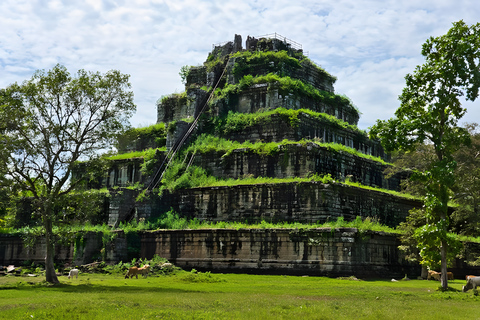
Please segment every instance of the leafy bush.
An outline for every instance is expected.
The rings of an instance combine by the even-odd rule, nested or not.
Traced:
[[[7,224],[6,220],[2,219],[0,219],[0,234],[7,234],[12,232],[13,231],[13,227],[7,226]]]
[[[289,55],[287,51],[282,50],[277,52],[271,51],[246,51],[238,52],[232,56],[235,58],[235,64],[233,69],[233,73],[237,78],[241,78],[246,75],[257,74],[258,70],[260,69],[270,73],[283,73],[288,70],[293,70],[300,69],[301,67],[300,61],[296,58]]]
[[[157,229],[184,229],[188,228],[188,221],[186,218],[180,217],[178,213],[174,212],[175,211],[171,210],[162,215],[156,222],[155,225]]]
[[[187,83],[187,79],[191,68],[193,66],[185,65],[181,67],[179,74],[180,75],[182,84],[186,85],[185,84]]]
[[[144,142],[159,148],[164,147],[166,140],[166,131],[164,123],[159,123],[149,126],[137,128],[132,128],[128,130],[117,138],[116,148],[123,152],[134,146],[137,140],[146,141]]]
[[[182,273],[180,276],[180,280],[185,282],[194,283],[212,283],[225,282],[226,280],[220,278],[216,275],[213,275],[209,272],[202,273],[194,269],[193,269],[188,273]]]

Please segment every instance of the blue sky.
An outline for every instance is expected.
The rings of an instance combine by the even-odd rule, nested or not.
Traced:
[[[244,47],[248,35],[257,37],[266,34],[277,33],[301,44],[312,60],[338,79],[335,85],[336,92],[347,95],[362,113],[359,123],[360,129],[367,129],[378,119],[389,119],[399,106],[398,97],[405,83],[404,77],[423,61],[421,46],[428,37],[445,34],[455,21],[462,19],[469,25],[480,22],[480,7],[476,0],[424,0],[420,1],[346,0],[327,1],[289,0],[270,1],[256,0],[218,0],[204,1],[182,0],[167,1],[143,0],[1,0],[0,6],[0,88],[30,78],[35,70],[52,68],[57,63],[64,65],[72,74],[81,69],[104,72],[114,68],[130,75],[138,110],[131,122],[135,127],[156,123],[156,100],[164,95],[185,91],[178,74],[182,65],[202,65],[214,44],[233,40],[236,33],[242,35]],[[480,122],[480,102],[465,104],[468,111],[462,122]]]

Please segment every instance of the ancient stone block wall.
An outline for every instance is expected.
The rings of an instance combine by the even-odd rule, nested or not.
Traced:
[[[119,137],[117,144],[118,153],[126,153],[138,151],[142,151],[148,149],[154,149],[163,147],[165,145],[166,133],[161,129],[156,130],[152,130],[149,134],[145,134],[141,132],[134,137],[132,134],[129,135],[127,130],[127,134],[123,137]],[[131,131],[136,131],[135,129]]]
[[[0,264],[3,265],[11,264],[16,265],[21,265],[25,261],[32,261],[45,262],[46,247],[44,239],[40,239],[35,246],[32,248],[25,247],[22,237],[5,234],[0,234]],[[70,251],[68,250],[58,250],[58,247],[54,255],[60,259],[66,259],[71,258]]]
[[[135,216],[136,212],[136,198],[139,192],[135,190],[127,189],[122,188],[116,191],[112,190],[109,202],[109,206],[108,225],[114,226],[118,226],[119,223],[125,221],[129,221]]]
[[[230,230],[226,229],[208,230],[165,230],[140,233],[140,258],[150,259],[156,254],[183,268],[208,271],[303,275],[330,276],[385,277],[402,277],[407,273],[412,276],[419,272],[419,267],[407,263],[401,259],[397,247],[399,243],[395,235],[372,232],[360,233],[357,229],[343,229],[333,231],[329,229],[296,230],[290,229],[250,229]],[[85,236],[83,245],[78,247],[74,257],[74,245],[56,247],[56,262],[79,266],[104,259],[109,264],[129,261],[126,254],[129,244],[123,232],[119,232],[115,240],[104,248],[101,233],[89,233]],[[45,245],[41,239],[33,249],[25,249],[22,238],[0,235],[0,265],[13,265],[20,266],[27,262],[44,263]]]
[[[200,67],[191,67],[187,75],[186,84],[187,87],[192,86],[205,86],[207,83],[207,68],[203,66],[198,66]]]
[[[373,141],[368,139],[367,135],[360,132],[338,127],[327,122],[323,122],[319,125],[318,120],[313,119],[311,115],[302,113],[299,117],[300,122],[297,127],[296,140],[319,138],[321,142],[328,143],[332,142],[344,145],[355,149],[364,154],[382,158],[388,162],[389,157],[385,153],[381,145],[378,141]]]
[[[307,84],[309,84],[318,89],[334,93],[334,89],[333,85],[334,81],[332,81],[330,77],[325,76],[320,70],[310,62],[301,61],[302,69],[296,70],[289,75],[290,77],[298,79]]]
[[[143,158],[129,158],[131,159],[119,160],[114,161],[107,175],[103,180],[102,185],[108,188],[111,188],[115,186],[124,187],[131,185],[134,185],[137,181],[142,181],[146,178],[142,176],[141,167],[143,162]]]
[[[285,183],[196,188],[176,191],[172,193],[165,193],[158,201],[156,205],[165,208],[171,208],[183,216],[202,220],[217,221],[238,221],[261,222],[262,220],[276,222],[300,222],[309,223],[335,221],[339,217],[343,217],[347,220],[352,220],[359,216],[363,218],[371,217],[388,226],[396,226],[405,219],[410,209],[422,206],[422,203],[381,192],[346,186],[341,184],[324,184],[316,182],[306,182],[302,183]],[[162,213],[153,209],[151,219]]]
[[[165,143],[165,141],[163,137],[154,137],[142,138],[144,137],[134,140],[131,145],[130,147],[122,151],[124,152],[128,152],[141,151],[152,148],[158,148],[162,147]],[[159,141],[155,140],[159,138]]]
[[[309,109],[316,112],[329,114],[352,125],[357,125],[359,118],[358,113],[349,105],[332,105],[326,102],[310,99],[312,98],[290,95],[282,95],[276,84],[258,84],[238,94],[238,105],[235,104],[234,111],[244,113],[254,113],[263,110],[271,110],[282,107],[288,109],[292,109],[296,110],[302,108]],[[232,110],[230,107],[232,103],[222,108]],[[227,112],[220,110],[220,114]]]
[[[75,265],[80,265],[102,260],[104,258],[107,263],[117,263],[120,261],[127,261],[127,244],[125,236],[123,232],[119,232],[112,243],[108,244],[105,248],[105,252],[103,252],[102,233],[88,232],[83,238],[82,244],[75,250],[74,244],[65,245],[60,243],[55,246],[55,261]],[[46,252],[46,243],[44,238],[38,238],[36,244],[32,247],[26,247],[22,238],[18,236],[0,234],[0,265],[12,265],[21,266],[27,261],[30,265],[32,262],[44,264]]]
[[[305,145],[280,145],[277,153],[270,155],[262,155],[248,149],[239,149],[227,155],[222,152],[213,152],[195,155],[193,163],[205,169],[213,176],[225,179],[231,178],[236,179],[246,176],[279,178],[306,177],[314,173],[322,175],[329,174],[335,179],[344,180],[348,177],[353,181],[358,182],[364,185],[400,191],[400,178],[405,178],[406,176],[395,175],[388,180],[382,172],[388,167],[379,162],[364,158],[345,152],[337,152],[313,143],[309,143]]]
[[[177,95],[172,95],[162,100],[157,105],[157,123],[169,123],[173,121],[177,121],[189,119],[193,120],[196,117],[206,101],[208,97],[208,93],[202,89],[196,88],[189,88],[187,91],[185,96]]]
[[[175,128],[172,132],[168,132],[167,134],[166,143],[166,147],[168,151],[172,149],[175,145],[181,141],[189,129],[191,125],[191,123],[179,120],[175,122]]]
[[[163,122],[167,123],[189,117],[192,117],[195,111],[195,106],[193,102],[188,100],[186,96],[181,96],[177,94],[173,94],[173,95],[163,98],[159,104],[157,104],[157,123]]]
[[[303,83],[312,85],[316,89],[334,93],[334,86],[333,88],[334,79],[325,72],[323,72],[310,62],[302,61],[301,64],[301,68],[287,67],[282,67],[281,72],[282,76],[287,76],[302,81]],[[257,65],[250,68],[248,74],[249,74],[255,77],[269,74],[273,71],[271,65]],[[233,76],[233,69],[236,59],[231,57],[227,75],[228,79],[228,83],[235,84],[242,78]],[[197,79],[192,76],[192,80]]]
[[[116,188],[114,187],[126,188],[133,187],[138,182],[146,186],[153,180],[153,175],[163,162],[167,152],[157,150],[155,154],[156,162],[148,172],[142,172],[142,166],[144,163],[144,158],[131,158],[113,161],[113,163],[105,177],[101,181],[98,186],[93,187],[96,188]]]
[[[284,140],[299,141],[303,139],[318,139],[319,142],[330,143],[338,143],[355,149],[364,154],[381,158],[388,162],[389,157],[384,152],[379,142],[370,140],[366,135],[360,132],[347,129],[337,126],[326,120],[313,119],[309,114],[300,113],[298,119],[298,123],[294,128],[287,120],[276,114],[271,115],[269,120],[251,126],[245,127],[237,131],[229,131],[225,134],[221,134],[222,137],[231,140],[237,141],[242,143],[246,141],[255,142],[259,141],[268,142],[280,142]]]
[[[141,233],[138,258],[150,259],[156,254],[187,270],[194,268],[201,271],[254,273],[326,276],[355,276],[361,278],[402,278],[406,275],[412,279],[420,275],[420,265],[405,262],[398,250],[399,240],[395,235],[378,232],[360,232],[356,229],[341,228],[333,231],[328,228],[306,230],[290,229],[251,229],[163,230]],[[118,232],[113,242],[104,247],[101,233],[91,233],[85,236],[83,244],[78,248],[75,257],[74,245],[56,246],[55,262],[77,266],[103,260],[109,264],[132,261],[128,256],[128,247],[139,244],[129,243],[123,232]],[[22,266],[33,262],[43,264],[45,256],[45,242],[40,238],[34,248],[26,248],[21,237],[9,235],[0,235],[0,265],[9,265]],[[463,260],[457,260],[454,267],[448,270],[453,271],[456,279],[461,279],[467,274],[479,274],[479,267],[468,266]]]
[[[150,259],[156,254],[183,268],[208,271],[231,272],[330,276],[349,276],[382,278],[403,277],[407,274],[411,277],[420,276],[420,268],[416,265],[409,264],[401,258],[397,249],[399,242],[395,235],[371,232],[360,233],[357,229],[344,229],[333,230],[327,229],[299,230],[286,229],[194,230],[165,230],[145,233],[142,238],[141,256]]]

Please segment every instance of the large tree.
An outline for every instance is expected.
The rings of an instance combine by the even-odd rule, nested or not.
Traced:
[[[401,150],[406,151],[413,151],[419,144],[428,143],[432,145],[435,155],[424,171],[413,176],[422,181],[425,189],[425,206],[426,224],[417,229],[415,233],[421,254],[425,261],[432,257],[435,247],[440,251],[441,283],[444,289],[448,288],[447,277],[447,253],[450,237],[448,231],[449,220],[448,213],[448,203],[451,197],[451,190],[455,184],[454,170],[456,165],[452,155],[459,147],[470,143],[470,136],[467,130],[458,126],[458,122],[466,112],[461,102],[462,97],[473,102],[478,96],[480,84],[479,60],[480,56],[480,23],[468,27],[463,21],[453,23],[453,27],[445,35],[430,38],[423,44],[422,53],[426,60],[424,64],[416,67],[414,73],[405,75],[406,85],[399,97],[401,104],[395,113],[395,117],[385,121],[380,120],[370,129],[371,138],[379,138],[387,151]]]
[[[128,120],[136,110],[128,76],[114,70],[103,74],[79,70],[73,77],[61,64],[48,71],[37,71],[31,79],[25,81],[20,85],[15,83],[0,91],[0,169],[3,174],[1,179],[10,184],[12,192],[20,192],[32,199],[34,210],[41,215],[46,241],[46,281],[53,283],[58,282],[54,267],[54,240],[52,229],[58,217],[57,214],[64,200],[85,177],[83,174],[71,174],[77,162],[95,159],[102,150],[109,147],[118,133],[123,131],[129,124]]]

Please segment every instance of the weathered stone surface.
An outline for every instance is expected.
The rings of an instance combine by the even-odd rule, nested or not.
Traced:
[[[157,105],[157,123],[163,122],[165,123],[169,123],[173,121],[178,121],[184,119],[193,119],[198,112],[199,106],[203,104],[207,95],[205,91],[195,88],[193,88],[188,90],[186,94],[173,94],[162,99]]]
[[[202,220],[215,221],[240,221],[259,222],[263,220],[275,222],[283,221],[312,223],[317,222],[335,221],[338,217],[342,217],[346,220],[351,220],[359,216],[364,218],[371,217],[388,226],[396,226],[404,220],[410,209],[423,206],[420,202],[394,196],[386,193],[347,186],[340,184],[324,184],[316,182],[304,182],[300,183],[283,183],[201,188],[186,189],[164,194],[157,204],[164,208],[172,208],[183,216]],[[153,209],[151,218],[155,218],[157,212]]]
[[[104,246],[101,233],[89,232],[75,252],[74,245],[56,245],[55,261],[73,265],[81,265],[103,260],[109,264],[130,261],[127,247],[138,245],[140,250],[138,257],[150,259],[156,254],[167,259],[179,267],[204,271],[304,275],[327,276],[355,276],[361,278],[402,278],[407,274],[411,279],[420,275],[420,265],[406,262],[398,250],[399,241],[396,235],[379,232],[360,232],[356,229],[341,228],[334,230],[327,228],[305,230],[300,229],[251,229],[163,230],[142,233],[139,237],[140,243],[129,243],[123,232],[119,232],[113,241]],[[21,237],[9,235],[0,235],[0,265],[10,265],[21,266],[26,261],[43,264],[45,255],[45,242],[41,237],[33,248],[26,248]],[[456,260],[453,270],[456,279],[461,279],[467,274],[479,274],[479,267],[468,266],[463,260]]]
[[[100,187],[104,187],[111,188],[117,186],[121,187],[125,187],[130,185],[134,185],[138,181],[142,181],[146,178],[142,174],[141,169],[141,165],[143,162],[143,158],[128,158],[130,159],[118,160],[114,161],[107,175],[104,179]]]
[[[242,39],[241,35],[239,35],[235,34],[233,48],[233,53],[240,51],[243,49],[242,46]]]
[[[207,170],[211,175],[224,179],[238,179],[246,176],[279,178],[306,177],[313,174],[325,175],[330,174],[333,178],[343,181],[348,177],[352,181],[358,182],[364,185],[400,191],[400,179],[404,179],[408,176],[398,174],[387,179],[383,173],[387,166],[377,161],[363,158],[347,152],[338,152],[314,143],[307,144],[285,145],[279,145],[277,152],[267,155],[259,154],[249,149],[238,149],[228,154],[221,152],[215,152],[196,154],[193,163]]]
[[[172,95],[157,105],[157,122],[163,122],[167,123],[194,115],[198,107],[195,103],[203,105],[204,100],[190,96],[190,91],[202,86],[213,87],[225,67],[227,71],[225,75],[226,83],[235,85],[240,80],[232,73],[236,58],[226,59],[228,54],[241,50],[241,46],[238,45],[238,35],[236,35],[235,42],[228,42],[220,46],[216,46],[209,56],[217,58],[224,62],[215,65],[213,71],[207,72],[207,67],[192,67],[187,76],[186,89],[190,99],[180,95]],[[331,105],[331,103],[313,101],[309,98],[292,95],[281,95],[272,83],[267,91],[268,84],[254,86],[241,93],[238,98],[238,112],[255,112],[261,109],[271,109],[282,107],[293,109],[306,108],[332,115],[351,124],[357,124],[359,116],[357,111],[350,105]],[[301,61],[301,68],[286,68],[282,70],[282,74],[301,81],[323,91],[334,93],[333,83],[335,79],[317,67],[309,61]],[[287,44],[277,39],[261,39],[262,49],[275,51],[282,50],[302,51],[293,49]],[[227,101],[229,105],[224,105],[225,101],[215,105],[218,110],[212,110],[213,114],[222,115],[231,110],[233,104]],[[268,65],[255,67],[251,74],[254,76],[265,75],[271,72]],[[247,37],[247,50],[255,51],[259,42],[255,38]]]
[[[220,229],[216,230],[165,230],[142,233],[140,237],[140,257],[150,259],[156,254],[167,259],[176,265],[187,269],[192,268],[203,270],[229,272],[249,272],[273,274],[303,274],[333,276],[382,277],[402,276],[406,273],[413,274],[419,271],[418,267],[406,263],[399,255],[397,247],[399,243],[395,235],[374,232],[360,233],[355,229],[338,229],[334,231],[327,229],[300,230],[292,229],[243,229],[237,230]],[[120,231],[114,241],[105,247],[102,242],[102,234],[92,232],[85,235],[83,245],[78,246],[74,257],[74,245],[56,247],[56,261],[78,265],[104,260],[108,263],[112,264],[127,260],[127,239]],[[26,250],[20,237],[0,235],[0,265],[21,265],[24,260],[39,263],[44,263],[45,247],[44,241],[40,240],[34,248]]]
[[[132,187],[137,183],[142,183],[145,187],[149,185],[154,177],[153,173],[155,173],[165,160],[166,152],[162,151],[156,150],[154,156],[156,160],[155,164],[152,166],[148,172],[142,172],[142,166],[144,163],[144,158],[132,158],[113,161],[111,166],[106,176],[101,179],[97,185],[92,185],[91,188],[107,188],[112,189],[117,187],[124,188]],[[115,189],[111,191],[115,194]]]
[[[272,114],[269,119],[263,122],[242,128],[240,131],[229,130],[227,134],[220,135],[224,138],[240,142],[249,141],[253,143],[258,141],[269,142],[280,142],[284,140],[299,141],[303,139],[308,139],[317,140],[323,143],[338,143],[354,149],[364,154],[381,158],[388,162],[389,158],[385,153],[379,142],[370,140],[365,133],[333,125],[331,122],[314,118],[308,114],[301,112],[298,116],[298,123],[294,126],[286,119],[277,114]]]
[[[178,120],[176,123],[174,132],[168,132],[167,135],[166,144],[167,150],[170,150],[176,146],[182,139],[189,129],[191,124],[187,122]]]
[[[165,144],[166,135],[165,128],[160,126],[161,127],[150,127],[149,130],[137,129],[131,129],[126,131],[123,135],[119,136],[117,141],[116,146],[118,153],[126,153],[138,151],[142,151],[150,148],[154,149],[163,147]]]
[[[320,69],[311,62],[306,60],[300,62],[301,68],[297,68],[286,66],[281,68],[282,75],[301,80],[303,83],[312,85],[313,87],[323,91],[334,92],[334,88],[333,85],[335,80],[322,69]],[[253,76],[260,76],[269,74],[273,71],[271,65],[256,65],[255,68],[249,69],[249,73]],[[236,58],[230,58],[231,65],[226,69],[228,70],[227,75],[232,74],[234,63],[235,65]],[[237,76],[229,79],[228,83],[237,84],[241,79],[241,77]]]
[[[334,105],[332,102],[315,100],[308,97],[289,94],[282,94],[277,84],[273,83],[266,83],[252,86],[248,89],[243,91],[238,94],[238,104],[229,102],[224,108],[229,108],[231,111],[233,103],[233,111],[244,113],[255,113],[264,110],[273,110],[281,107],[283,108],[296,110],[299,109],[309,109],[316,112],[329,114],[339,119],[352,125],[356,125],[359,119],[358,112],[349,105],[339,103]],[[224,114],[226,111],[220,111],[219,114]]]
[[[188,73],[187,76],[187,86],[192,87],[196,86],[201,87],[206,85],[207,83],[207,68],[203,66],[196,66],[190,68]]]
[[[116,191],[113,191],[112,189],[109,204],[109,218],[108,225],[113,226],[118,226],[120,222],[129,221],[134,218],[137,213],[136,198],[139,192],[135,190],[127,189],[124,188]]]
[[[145,233],[142,237],[141,255],[147,259],[156,254],[183,268],[212,271],[229,272],[306,275],[371,277],[380,278],[402,277],[406,274],[413,277],[420,274],[420,268],[403,260],[399,254],[397,247],[399,242],[395,235],[372,232],[361,233],[355,229],[338,229],[333,231],[328,228],[307,230],[280,229],[200,230],[165,230]]]
[[[69,263],[75,265],[80,265],[104,259],[108,263],[117,263],[120,261],[127,261],[127,244],[125,236],[122,232],[118,232],[114,240],[104,248],[102,237],[102,233],[88,232],[83,237],[83,241],[78,245],[76,249],[74,243],[67,245],[61,244],[55,245],[55,262]],[[44,264],[46,252],[46,246],[45,239],[41,237],[37,239],[36,244],[32,247],[26,247],[21,237],[17,236],[1,234],[0,237],[0,265],[13,265],[20,266],[26,261]]]

